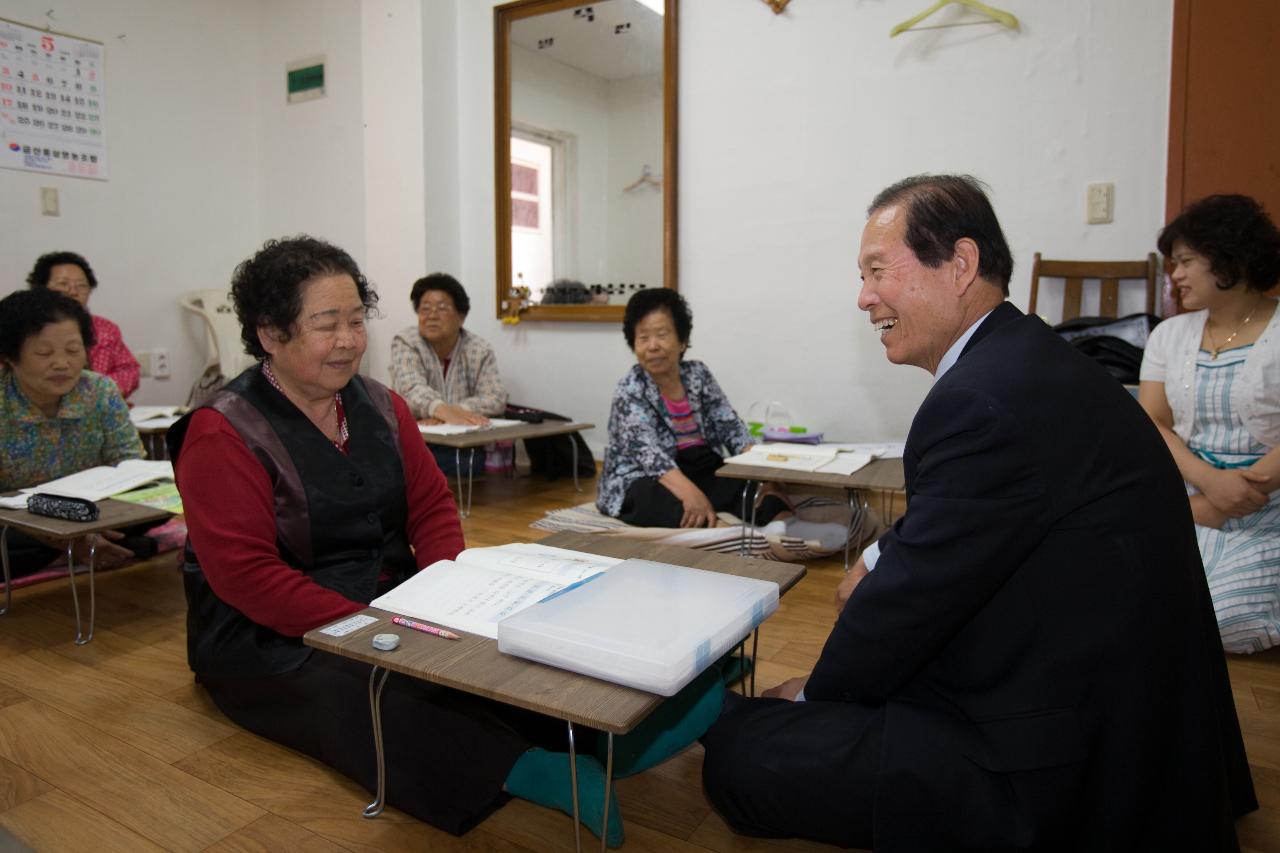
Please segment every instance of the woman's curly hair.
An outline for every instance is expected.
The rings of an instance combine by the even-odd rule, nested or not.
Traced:
[[[300,314],[302,285],[318,276],[347,274],[354,281],[361,301],[367,311],[373,311],[379,297],[348,253],[330,243],[305,235],[294,237],[267,241],[259,252],[236,267],[231,284],[231,296],[241,327],[241,336],[247,352],[260,360],[268,358],[258,336],[258,328],[266,326],[280,330],[288,340]]]
[[[690,340],[693,322],[692,313],[685,299],[676,290],[665,288],[650,288],[637,291],[628,301],[624,314],[623,331],[628,347],[634,351],[636,326],[646,317],[655,311],[664,310],[671,315],[679,342],[687,345]]]
[[[53,267],[68,264],[77,266],[83,271],[91,289],[96,289],[98,284],[95,274],[86,259],[82,256],[76,253],[68,251],[55,251],[40,256],[26,278],[27,284],[32,288],[44,288],[48,286]]]
[[[1189,205],[1161,231],[1158,240],[1158,248],[1165,257],[1172,255],[1174,243],[1180,242],[1193,251],[1206,257],[1221,289],[1226,290],[1243,281],[1249,289],[1264,293],[1280,282],[1280,233],[1261,205],[1250,196],[1234,195],[1210,195]]]

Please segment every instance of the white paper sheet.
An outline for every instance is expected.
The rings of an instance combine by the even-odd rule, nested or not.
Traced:
[[[480,431],[490,429],[520,425],[522,421],[509,419],[493,418],[487,426],[456,424],[445,424],[425,425],[419,424],[420,433],[432,435],[454,435]]]

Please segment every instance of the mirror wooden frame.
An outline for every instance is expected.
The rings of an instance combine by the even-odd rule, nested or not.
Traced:
[[[494,8],[495,105],[496,271],[496,317],[507,316],[512,284],[510,152],[511,125],[509,36],[512,22],[530,17],[590,5],[592,0],[517,0]],[[678,0],[664,0],[663,43],[663,287],[677,289],[677,36]],[[625,309],[623,305],[572,304],[568,305],[534,305],[524,308],[519,314],[520,320],[569,321],[622,321]]]

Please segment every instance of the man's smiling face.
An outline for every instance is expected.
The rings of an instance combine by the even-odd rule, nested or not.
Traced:
[[[944,354],[957,337],[956,330],[962,310],[955,292],[953,262],[947,260],[934,269],[921,263],[906,242],[907,216],[904,204],[894,204],[873,212],[863,232],[859,260],[862,285],[858,300],[859,308],[869,313],[871,324],[880,334],[888,359],[893,363],[914,365],[934,373]]]

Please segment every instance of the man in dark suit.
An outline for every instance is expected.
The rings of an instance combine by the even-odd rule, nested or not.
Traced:
[[[913,421],[905,447],[908,511],[859,562],[836,596],[847,599],[811,675],[730,705],[705,738],[704,784],[713,804],[741,833],[804,837],[888,853],[905,850],[1237,850],[1233,818],[1257,807],[1182,481],[1158,433],[1124,388],[1035,319],[1005,301],[1013,262],[994,212],[978,183],[967,177],[923,176],[899,182],[876,197],[862,239],[860,308],[868,313],[891,362],[929,369],[936,381]]]

